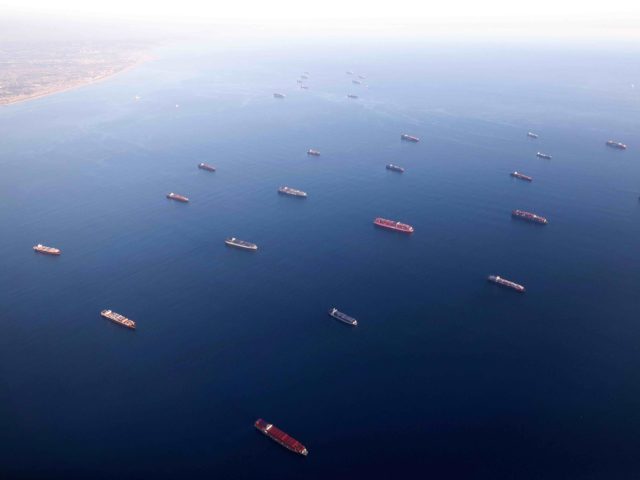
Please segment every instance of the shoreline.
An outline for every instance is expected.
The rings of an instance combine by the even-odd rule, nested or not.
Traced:
[[[40,92],[26,97],[20,98],[3,103],[0,104],[0,108],[11,106],[45,97],[62,93],[87,86],[96,84],[109,79],[133,69],[153,59],[153,56],[144,56],[144,57],[130,65],[127,66],[117,71],[92,80],[90,81],[76,84],[49,91]]]

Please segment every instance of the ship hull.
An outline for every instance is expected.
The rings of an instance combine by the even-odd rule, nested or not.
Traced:
[[[414,229],[412,226],[398,222],[393,221],[379,218],[376,218],[373,222],[375,226],[385,229],[396,231],[401,233],[410,234],[414,233]]]
[[[228,239],[224,241],[227,246],[239,249],[251,251],[257,251],[258,248],[257,245],[247,242],[239,243],[236,241]]]
[[[341,312],[334,308],[333,308],[328,311],[328,313],[331,317],[341,322],[350,326],[357,326],[358,324],[357,320]]]
[[[268,423],[261,419],[258,419],[254,424],[255,428],[263,434],[287,449],[297,454],[304,456],[308,456],[308,451],[304,445],[278,428],[273,425]]]

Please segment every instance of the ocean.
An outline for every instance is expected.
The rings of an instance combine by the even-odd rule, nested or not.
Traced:
[[[261,44],[184,44],[156,49],[154,60],[100,83],[0,109],[0,323],[0,468],[3,478],[126,479],[319,479],[323,478],[628,479],[639,477],[640,389],[640,66],[637,45],[521,44],[356,41],[348,44],[329,38],[324,42],[267,42]],[[296,456],[254,430],[253,423],[260,416],[306,444],[309,457]],[[412,236],[375,228],[371,222],[377,215],[414,225]],[[509,213],[518,207],[549,218],[545,227],[512,219]],[[138,322],[134,332],[100,317],[108,307]],[[489,274],[499,274],[528,288],[523,295],[486,282]],[[255,254],[224,246],[228,235],[257,243]],[[359,320],[354,329],[326,315],[333,305]],[[61,248],[60,258],[35,254],[31,248],[36,242]],[[309,192],[303,200],[276,194],[282,184]],[[171,191],[190,197],[189,205],[165,199]],[[625,152],[605,147],[609,138],[629,144]],[[534,177],[531,184],[508,176],[514,169]],[[295,80],[307,70],[309,90],[300,89]],[[401,132],[421,137],[418,144],[400,141]],[[197,169],[199,161],[216,165],[215,174]],[[387,162],[404,166],[403,175],[385,170]],[[537,150],[553,155],[551,161],[535,157]],[[309,147],[321,151],[321,157],[306,156]],[[351,82],[355,75],[365,76],[360,86]]]

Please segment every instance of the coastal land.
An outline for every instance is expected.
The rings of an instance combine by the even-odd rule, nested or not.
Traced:
[[[30,43],[22,42],[8,43],[0,47],[0,107],[53,94],[101,81],[132,68],[150,59],[147,45],[143,43],[85,42],[42,42]]]

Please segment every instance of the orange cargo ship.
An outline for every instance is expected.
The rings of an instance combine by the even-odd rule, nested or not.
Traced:
[[[61,250],[56,248],[50,247],[45,246],[41,244],[36,244],[38,245],[33,246],[33,250],[40,253],[51,255],[59,255],[61,254]]]

